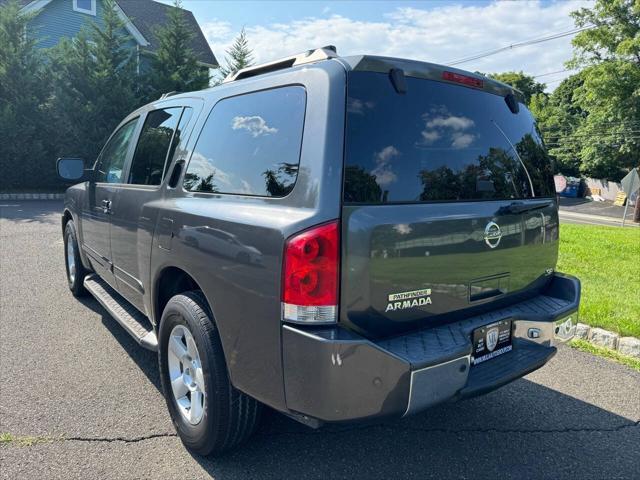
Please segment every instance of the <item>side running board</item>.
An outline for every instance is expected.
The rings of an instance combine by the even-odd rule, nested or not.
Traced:
[[[153,351],[157,351],[158,347],[157,337],[147,317],[138,310],[114,290],[103,280],[97,274],[89,274],[84,281],[84,286],[123,328],[143,347]]]

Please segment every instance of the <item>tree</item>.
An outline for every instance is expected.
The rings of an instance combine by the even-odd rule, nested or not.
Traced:
[[[102,26],[92,23],[89,28],[84,28],[75,39],[63,39],[51,52],[50,58],[53,72],[52,125],[55,130],[51,135],[55,138],[57,155],[78,155],[90,162],[94,160],[110,134],[118,123],[129,113],[142,103],[136,74],[137,60],[129,45],[130,37],[126,35],[123,24],[116,12],[113,0],[106,0]]]
[[[346,165],[344,176],[344,196],[346,201],[365,202],[379,202],[382,200],[383,192],[376,180],[376,176],[371,174],[361,167],[353,165]]]
[[[42,178],[45,174],[54,179],[54,160],[47,161],[47,150],[41,134],[47,118],[45,105],[49,90],[47,66],[36,46],[37,41],[30,35],[25,34],[31,15],[20,14],[20,5],[13,0],[0,6],[0,170],[0,191],[19,189],[35,177]]]
[[[571,68],[583,67],[582,75],[583,84],[575,90],[574,101],[579,108],[588,113],[576,129],[574,137],[580,140],[579,150],[582,171],[593,176],[618,180],[631,168],[640,165],[640,0],[597,0],[592,8],[582,8],[572,13],[578,27],[594,26],[581,32],[573,38],[574,56],[567,64]]]
[[[581,161],[580,150],[581,145],[580,138],[575,132],[587,114],[576,103],[574,98],[576,90],[583,85],[582,74],[578,73],[564,79],[552,94],[534,94],[530,103],[530,110],[536,119],[540,130],[543,136],[550,155],[555,158],[557,165],[557,171],[566,175],[580,176]]]
[[[294,183],[298,170],[298,163],[293,163],[281,162],[276,170],[268,169],[261,174],[265,177],[265,186],[267,191],[272,196],[285,196],[293,189]]]
[[[200,90],[209,87],[210,77],[208,68],[199,65],[196,55],[191,47],[195,35],[192,29],[185,20],[181,0],[175,0],[173,7],[168,9],[166,24],[156,29],[155,34],[158,43],[158,47],[152,59],[150,71],[147,77],[148,90],[147,95],[150,99],[158,98],[161,94],[173,91],[182,92]]]
[[[488,74],[489,77],[507,84],[521,91],[525,98],[525,104],[529,105],[530,102],[533,95],[543,93],[546,87],[545,84],[536,82],[533,76],[524,74],[522,71],[518,72],[511,71],[511,72],[496,73]]]
[[[253,54],[249,46],[244,27],[236,38],[231,48],[226,51],[227,55],[225,58],[225,65],[220,67],[218,71],[218,75],[216,79],[216,84],[220,84],[229,74],[233,74],[242,69],[253,65]]]

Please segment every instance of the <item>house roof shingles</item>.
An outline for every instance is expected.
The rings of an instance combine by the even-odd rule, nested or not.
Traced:
[[[151,51],[155,51],[158,46],[158,42],[154,32],[156,28],[166,23],[167,14],[170,9],[176,7],[151,0],[116,0],[116,2],[138,30],[150,44],[146,48]],[[185,19],[188,25],[191,26],[194,33],[191,48],[200,62],[208,66],[217,67],[218,63],[199,25],[192,12],[183,9]],[[35,0],[17,0],[23,8]],[[7,0],[0,0],[0,5],[9,1]]]
[[[169,10],[176,7],[156,2],[152,0],[116,0],[118,4],[125,14],[150,44],[146,48],[154,52],[158,46],[158,42],[154,32],[156,28],[166,23],[167,14]],[[188,25],[192,27],[194,33],[191,48],[200,62],[207,65],[216,67],[218,63],[201,29],[192,12],[183,9],[185,20]]]

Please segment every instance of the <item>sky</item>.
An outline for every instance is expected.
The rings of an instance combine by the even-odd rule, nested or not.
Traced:
[[[400,57],[445,64],[481,52],[503,47],[519,42],[567,31],[576,28],[569,12],[593,3],[587,0],[478,1],[474,0],[438,1],[315,1],[237,1],[183,0],[183,7],[193,12],[219,62],[224,62],[225,52],[243,26],[257,64],[325,45],[335,45],[340,55],[368,54]],[[572,56],[571,35],[543,43],[517,48],[458,65],[462,69],[489,73],[515,70],[538,76],[537,81],[546,83],[551,91],[571,72],[549,73],[564,70],[564,63]],[[169,4],[173,0],[161,0]]]

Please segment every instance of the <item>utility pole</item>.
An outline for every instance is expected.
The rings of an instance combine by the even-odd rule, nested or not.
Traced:
[[[631,197],[638,191],[639,193],[636,197],[636,202],[633,219],[634,222],[640,222],[640,212],[639,207],[640,201],[640,175],[637,168],[632,168],[629,172],[621,181],[622,190],[626,196],[625,206],[622,221],[622,227],[625,227],[626,216]]]

